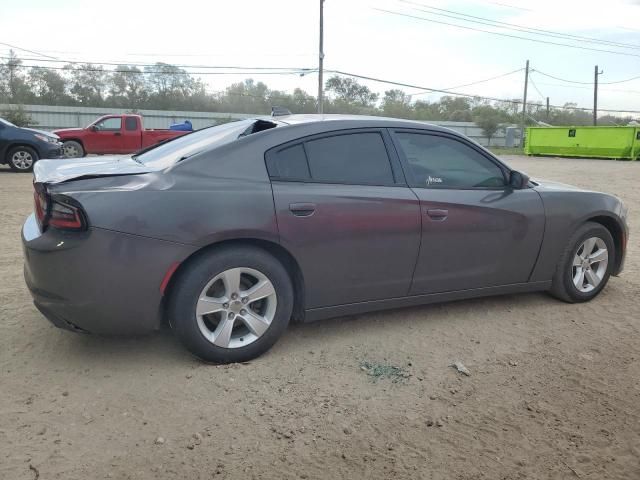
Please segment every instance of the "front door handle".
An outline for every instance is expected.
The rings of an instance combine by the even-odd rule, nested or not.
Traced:
[[[120,132],[116,132],[115,131],[114,136],[121,136],[121,133]]]
[[[313,203],[291,203],[289,206],[290,211],[296,216],[303,217],[307,217],[312,215],[315,211],[316,205]]]
[[[427,209],[426,212],[427,214],[432,220],[437,221],[443,221],[447,219],[449,213],[447,209]]]

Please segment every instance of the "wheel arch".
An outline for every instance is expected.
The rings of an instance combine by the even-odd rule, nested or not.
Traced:
[[[181,272],[185,271],[191,263],[195,262],[201,256],[213,250],[228,246],[248,246],[261,249],[266,251],[282,263],[289,274],[294,288],[294,306],[292,316],[292,321],[302,321],[304,317],[304,309],[305,287],[304,278],[300,267],[297,261],[291,253],[281,245],[272,241],[255,238],[238,238],[234,239],[225,239],[205,246],[197,250],[183,260],[173,272],[166,286],[162,300],[162,305],[163,317],[166,312],[166,302],[171,295],[174,287],[180,276]]]
[[[613,270],[614,274],[620,270],[623,257],[624,247],[624,232],[620,222],[613,217],[605,215],[599,215],[588,218],[586,221],[600,224],[608,230],[613,238],[614,242],[615,250],[614,266]]]
[[[27,142],[20,141],[16,141],[9,144],[4,151],[4,156],[3,154],[2,162],[8,164],[9,162],[9,154],[14,148],[19,147],[27,147],[35,151],[39,158],[42,156],[40,150],[34,145]]]
[[[73,141],[79,143],[83,149],[86,156],[86,149],[83,141],[81,140],[83,139],[72,137],[68,137],[70,138],[61,138],[60,140],[63,144],[66,142]]]

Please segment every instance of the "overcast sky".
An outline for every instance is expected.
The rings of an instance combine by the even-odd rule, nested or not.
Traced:
[[[569,80],[592,82],[596,63],[602,70],[599,106],[619,110],[640,110],[640,80],[608,85],[604,84],[640,75],[640,0],[415,0],[411,3],[394,0],[325,0],[325,68],[339,70],[421,86],[445,89],[497,76],[523,67],[528,58],[533,69]],[[104,2],[72,0],[2,0],[0,7],[0,41],[61,59],[100,62],[151,63],[156,61],[195,65],[232,65],[254,67],[317,67],[319,0],[219,0],[178,2],[115,0]],[[593,86],[565,83],[533,72],[529,98],[535,101],[549,96],[553,105],[572,101],[583,107],[592,107]],[[428,6],[527,27],[636,46],[621,47],[519,32],[449,18],[450,12],[427,10]],[[522,97],[523,71],[492,81],[455,89],[460,92],[503,98]],[[250,77],[266,82],[271,88],[291,90],[297,85],[316,95],[317,75],[254,75]],[[624,53],[624,55],[538,43],[439,24],[432,21],[443,22],[546,41]],[[210,75],[203,78],[213,91],[248,76]],[[365,82],[378,93],[392,87],[372,82]],[[432,22],[383,12],[379,9],[425,18]],[[17,50],[21,57],[38,58],[33,53]],[[441,95],[427,94],[414,97],[433,100]],[[32,60],[24,64],[56,65]],[[0,52],[5,56],[9,48],[0,44]],[[420,90],[405,88],[409,94]]]

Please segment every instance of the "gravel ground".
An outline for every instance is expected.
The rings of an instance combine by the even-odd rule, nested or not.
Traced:
[[[622,197],[630,209],[632,233],[626,270],[620,278],[614,278],[595,302],[570,306],[542,294],[524,294],[397,310],[293,326],[267,355],[247,364],[210,367],[189,356],[167,330],[143,338],[117,339],[73,334],[55,329],[35,310],[23,282],[19,229],[24,218],[32,209],[31,176],[0,169],[0,394],[0,479],[139,479],[297,478],[566,479],[640,479],[640,249],[633,230],[640,224],[640,162],[627,162],[509,157],[511,165],[532,175],[614,193]],[[455,360],[463,361],[472,374],[465,376],[448,367]]]

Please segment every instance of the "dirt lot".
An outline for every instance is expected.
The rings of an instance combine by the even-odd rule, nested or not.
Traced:
[[[137,339],[108,339],[62,332],[49,325],[32,305],[23,281],[19,228],[32,206],[30,176],[0,170],[0,476],[4,479],[275,478],[588,479],[640,479],[640,248],[633,230],[640,225],[640,164],[610,161],[514,158],[509,159],[513,166],[537,176],[616,193],[628,204],[631,214],[632,239],[624,276],[614,279],[596,301],[581,305],[565,305],[543,294],[524,294],[392,311],[293,326],[270,353],[246,365],[205,366],[188,355],[168,331]],[[377,381],[360,367],[363,362],[395,365],[403,369]],[[466,378],[447,366],[458,358],[473,374]]]

